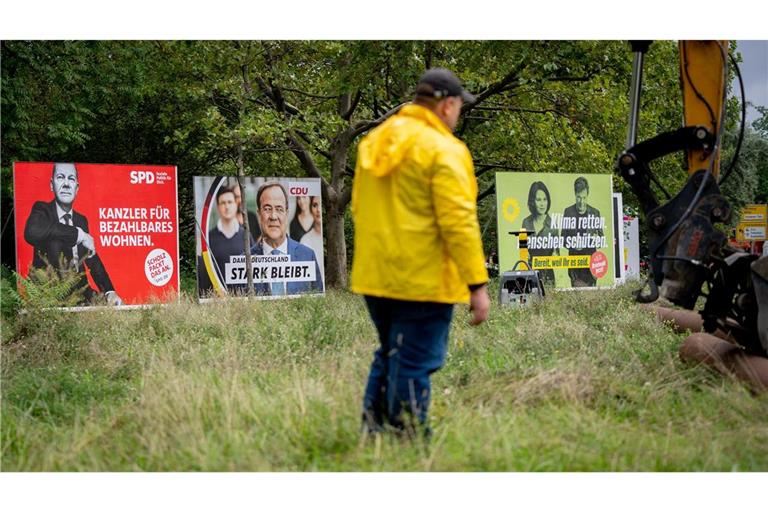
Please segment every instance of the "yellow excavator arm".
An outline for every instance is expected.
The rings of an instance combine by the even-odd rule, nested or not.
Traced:
[[[649,246],[651,276],[647,284],[649,291],[638,290],[636,297],[641,302],[653,302],[660,296],[687,309],[695,308],[699,297],[705,297],[704,307],[699,312],[706,332],[724,332],[750,352],[763,355],[768,354],[768,258],[746,253],[728,245],[726,235],[716,226],[730,222],[732,210],[718,183],[720,148],[724,130],[726,82],[728,78],[728,41],[683,41],[679,43],[680,80],[684,107],[683,126],[675,131],[663,133],[639,143],[635,140],[639,116],[643,58],[651,43],[647,41],[636,41],[631,43],[635,56],[630,94],[630,117],[626,148],[617,160],[617,171],[632,188],[640,203]],[[659,198],[656,190],[663,189],[650,168],[653,160],[678,151],[686,152],[688,181],[676,195]]]
[[[704,126],[709,132],[716,134],[724,117],[724,93],[726,85],[726,57],[728,49],[728,41],[679,41],[679,52],[680,72],[684,118],[684,126]],[[709,167],[712,159],[712,174],[716,179],[719,175],[719,146],[714,152],[698,148],[686,149],[689,176],[698,170]]]

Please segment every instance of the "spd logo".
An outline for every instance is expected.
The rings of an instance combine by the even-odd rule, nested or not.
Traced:
[[[141,171],[135,170],[130,172],[130,184],[151,184],[155,183],[156,179],[154,173],[150,171]]]

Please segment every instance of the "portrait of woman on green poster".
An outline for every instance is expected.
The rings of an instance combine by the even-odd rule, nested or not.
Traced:
[[[528,237],[546,237],[549,235],[556,238],[559,234],[557,229],[552,228],[552,221],[549,213],[552,202],[549,191],[545,184],[541,181],[534,181],[529,190],[527,204],[530,214],[522,220],[522,229],[529,232]],[[559,255],[559,249],[555,248],[530,248],[528,263],[532,265],[533,257]],[[545,286],[554,286],[555,280],[555,275],[553,269],[539,269],[539,275],[544,282]]]

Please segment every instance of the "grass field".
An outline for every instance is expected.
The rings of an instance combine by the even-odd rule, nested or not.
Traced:
[[[96,311],[76,314],[48,311],[3,319],[2,362],[2,471],[764,471],[768,470],[768,396],[754,396],[740,383],[679,361],[676,350],[683,339],[630,300],[631,286],[608,291],[550,294],[545,302],[523,311],[493,307],[488,322],[477,328],[469,328],[466,307],[457,309],[446,368],[434,375],[431,414],[434,436],[429,446],[385,436],[373,439],[360,435],[360,400],[376,337],[360,297],[344,292],[331,292],[325,297],[286,301],[233,301],[200,305],[187,297],[177,304],[130,311]]]

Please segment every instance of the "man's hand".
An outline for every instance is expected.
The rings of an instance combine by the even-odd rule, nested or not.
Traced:
[[[490,300],[487,291],[487,285],[483,285],[483,286],[471,292],[470,301],[470,311],[474,314],[470,321],[470,325],[475,326],[480,324],[487,319],[490,307]]]
[[[82,243],[83,245],[89,252],[86,258],[95,255],[96,251],[93,237],[90,234],[83,232],[83,236]]]
[[[112,306],[119,306],[123,305],[123,303],[122,299],[118,296],[116,292],[111,290],[106,292],[105,295],[108,304]]]

